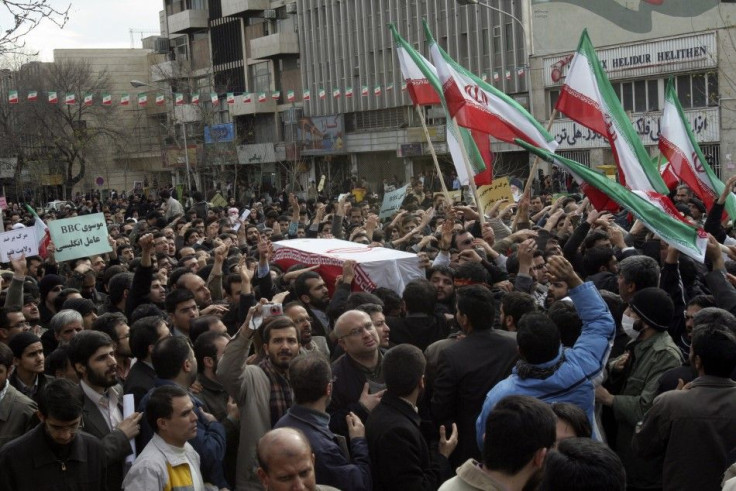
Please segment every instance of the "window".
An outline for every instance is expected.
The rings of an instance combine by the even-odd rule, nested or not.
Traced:
[[[641,112],[654,111],[659,109],[659,97],[658,80],[638,80],[636,81],[612,83],[613,89],[623,106],[625,111],[632,112]]]
[[[555,106],[559,98],[560,94],[560,90],[551,90],[550,92],[549,90],[550,115],[554,112]]]
[[[676,89],[679,101],[684,109],[711,106],[718,104],[718,85],[716,73],[699,73],[695,74],[681,75],[676,77]]]

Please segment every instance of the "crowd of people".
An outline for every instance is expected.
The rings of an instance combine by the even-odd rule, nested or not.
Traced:
[[[214,208],[196,190],[185,204],[165,189],[154,199],[139,196],[90,199],[40,216],[47,221],[100,212],[107,222],[111,252],[58,263],[52,242],[41,256],[13,258],[0,273],[0,490],[351,490],[687,490],[736,489],[736,238],[724,214],[724,201],[736,182],[735,176],[709,211],[682,185],[671,196],[686,220],[702,225],[709,235],[704,265],[679,252],[626,213],[599,213],[580,195],[553,196],[546,187],[513,203],[501,199],[482,215],[473,204],[453,203],[426,190],[421,179],[414,180],[399,212],[381,221],[380,202],[372,196],[301,199],[289,194]],[[328,285],[318,265],[275,263],[273,243],[299,238],[333,238],[413,253],[423,277],[408,281],[402,291],[388,284],[369,292],[357,288],[355,261],[342,261],[342,274]],[[12,202],[4,215],[6,230],[33,225],[33,217]]]

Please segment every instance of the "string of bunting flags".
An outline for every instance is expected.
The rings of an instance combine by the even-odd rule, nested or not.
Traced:
[[[64,94],[62,101],[64,105],[76,105],[81,100],[83,106],[91,106],[98,102],[103,106],[111,106],[116,103],[121,106],[130,106],[132,101],[136,101],[138,106],[146,107],[151,99],[155,105],[160,106],[165,105],[166,97],[163,93],[157,93],[152,99],[146,91],[136,94],[124,93],[114,96],[108,92],[85,92],[80,99],[75,92],[46,91],[46,97],[41,97],[41,91],[33,90],[26,90],[24,99],[29,102],[45,101],[51,104],[60,104],[60,94]],[[244,103],[259,102],[266,102],[269,98],[275,101],[282,99],[282,91],[237,93],[229,92],[225,94],[224,102],[229,105],[235,104],[239,96]],[[390,83],[385,86],[379,84],[372,87],[363,84],[360,88],[360,97],[369,97],[371,93],[377,97],[390,93],[394,90],[394,84]],[[189,104],[199,105],[204,99],[216,106],[221,103],[220,96],[217,92],[210,92],[204,98],[200,92],[189,95]],[[355,93],[352,87],[348,86],[343,90],[337,87],[331,91],[332,97],[338,99],[343,96],[348,99],[353,98]],[[19,90],[14,89],[8,91],[8,103],[17,104],[21,102],[22,98]],[[174,92],[174,105],[179,106],[187,104],[185,94],[180,92]],[[287,90],[283,98],[287,102],[296,102],[296,92],[292,90]],[[328,92],[323,88],[318,88],[317,95],[320,100],[326,100]],[[311,101],[311,91],[307,89],[302,91],[302,101]],[[525,66],[516,67],[516,73],[518,77],[524,77],[527,69]],[[492,81],[497,82],[501,80],[500,73],[495,70],[492,75]],[[505,70],[505,76],[507,80],[511,79],[512,70]],[[400,86],[402,93],[407,90],[406,82],[402,82]],[[483,81],[488,81],[488,75],[483,72],[482,77]]]

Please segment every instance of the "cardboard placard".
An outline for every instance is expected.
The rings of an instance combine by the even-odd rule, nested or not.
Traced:
[[[406,196],[409,186],[406,185],[396,190],[385,193],[379,216],[381,219],[389,217],[399,210]]]
[[[514,202],[513,194],[512,194],[508,177],[495,178],[491,184],[480,186],[478,189],[478,198],[484,214],[490,210],[494,203],[502,199],[506,199],[510,202]]]
[[[6,263],[13,259],[17,259],[23,254],[27,257],[39,255],[38,246],[39,244],[35,228],[31,227],[25,227],[6,232],[0,233],[0,262]]]
[[[82,257],[106,253],[112,250],[108,242],[108,231],[103,213],[98,213],[59,220],[55,220],[48,223],[51,238],[56,248],[55,257],[57,261],[66,261]]]

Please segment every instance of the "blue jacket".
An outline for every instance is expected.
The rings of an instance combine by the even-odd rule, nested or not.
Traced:
[[[481,412],[476,422],[476,434],[478,446],[482,448],[486,419],[498,401],[509,395],[528,395],[548,403],[559,402],[573,403],[585,411],[594,428],[594,386],[591,380],[602,371],[609,352],[609,345],[615,334],[615,321],[593,283],[588,282],[570,290],[569,294],[583,323],[581,334],[572,348],[561,348],[554,360],[534,366],[541,368],[546,368],[556,365],[564,352],[565,359],[554,373],[546,379],[531,378],[521,379],[515,366],[511,375],[496,385],[487,395]]]
[[[210,422],[206,420],[202,414],[203,403],[197,398],[189,394],[198,417],[197,426],[197,436],[189,442],[199,455],[201,460],[201,471],[205,481],[215,485],[219,488],[229,487],[224,475],[223,461],[226,447],[226,436],[224,426],[217,421]],[[138,450],[142,451],[151,439],[153,435],[153,430],[148,424],[145,416],[141,420],[141,430],[136,442]],[[156,379],[155,387],[146,394],[138,405],[138,411],[144,413],[149,399],[155,388],[166,385],[176,385],[173,381],[162,379]]]
[[[319,412],[299,405],[294,405],[288,411],[277,423],[273,428],[291,427],[302,431],[309,441],[315,456],[315,469],[317,482],[323,485],[329,485],[344,491],[371,491],[373,488],[368,446],[365,438],[354,438],[350,440],[350,449],[352,457],[346,455],[338,443],[338,438],[329,428],[330,416],[326,413]]]

